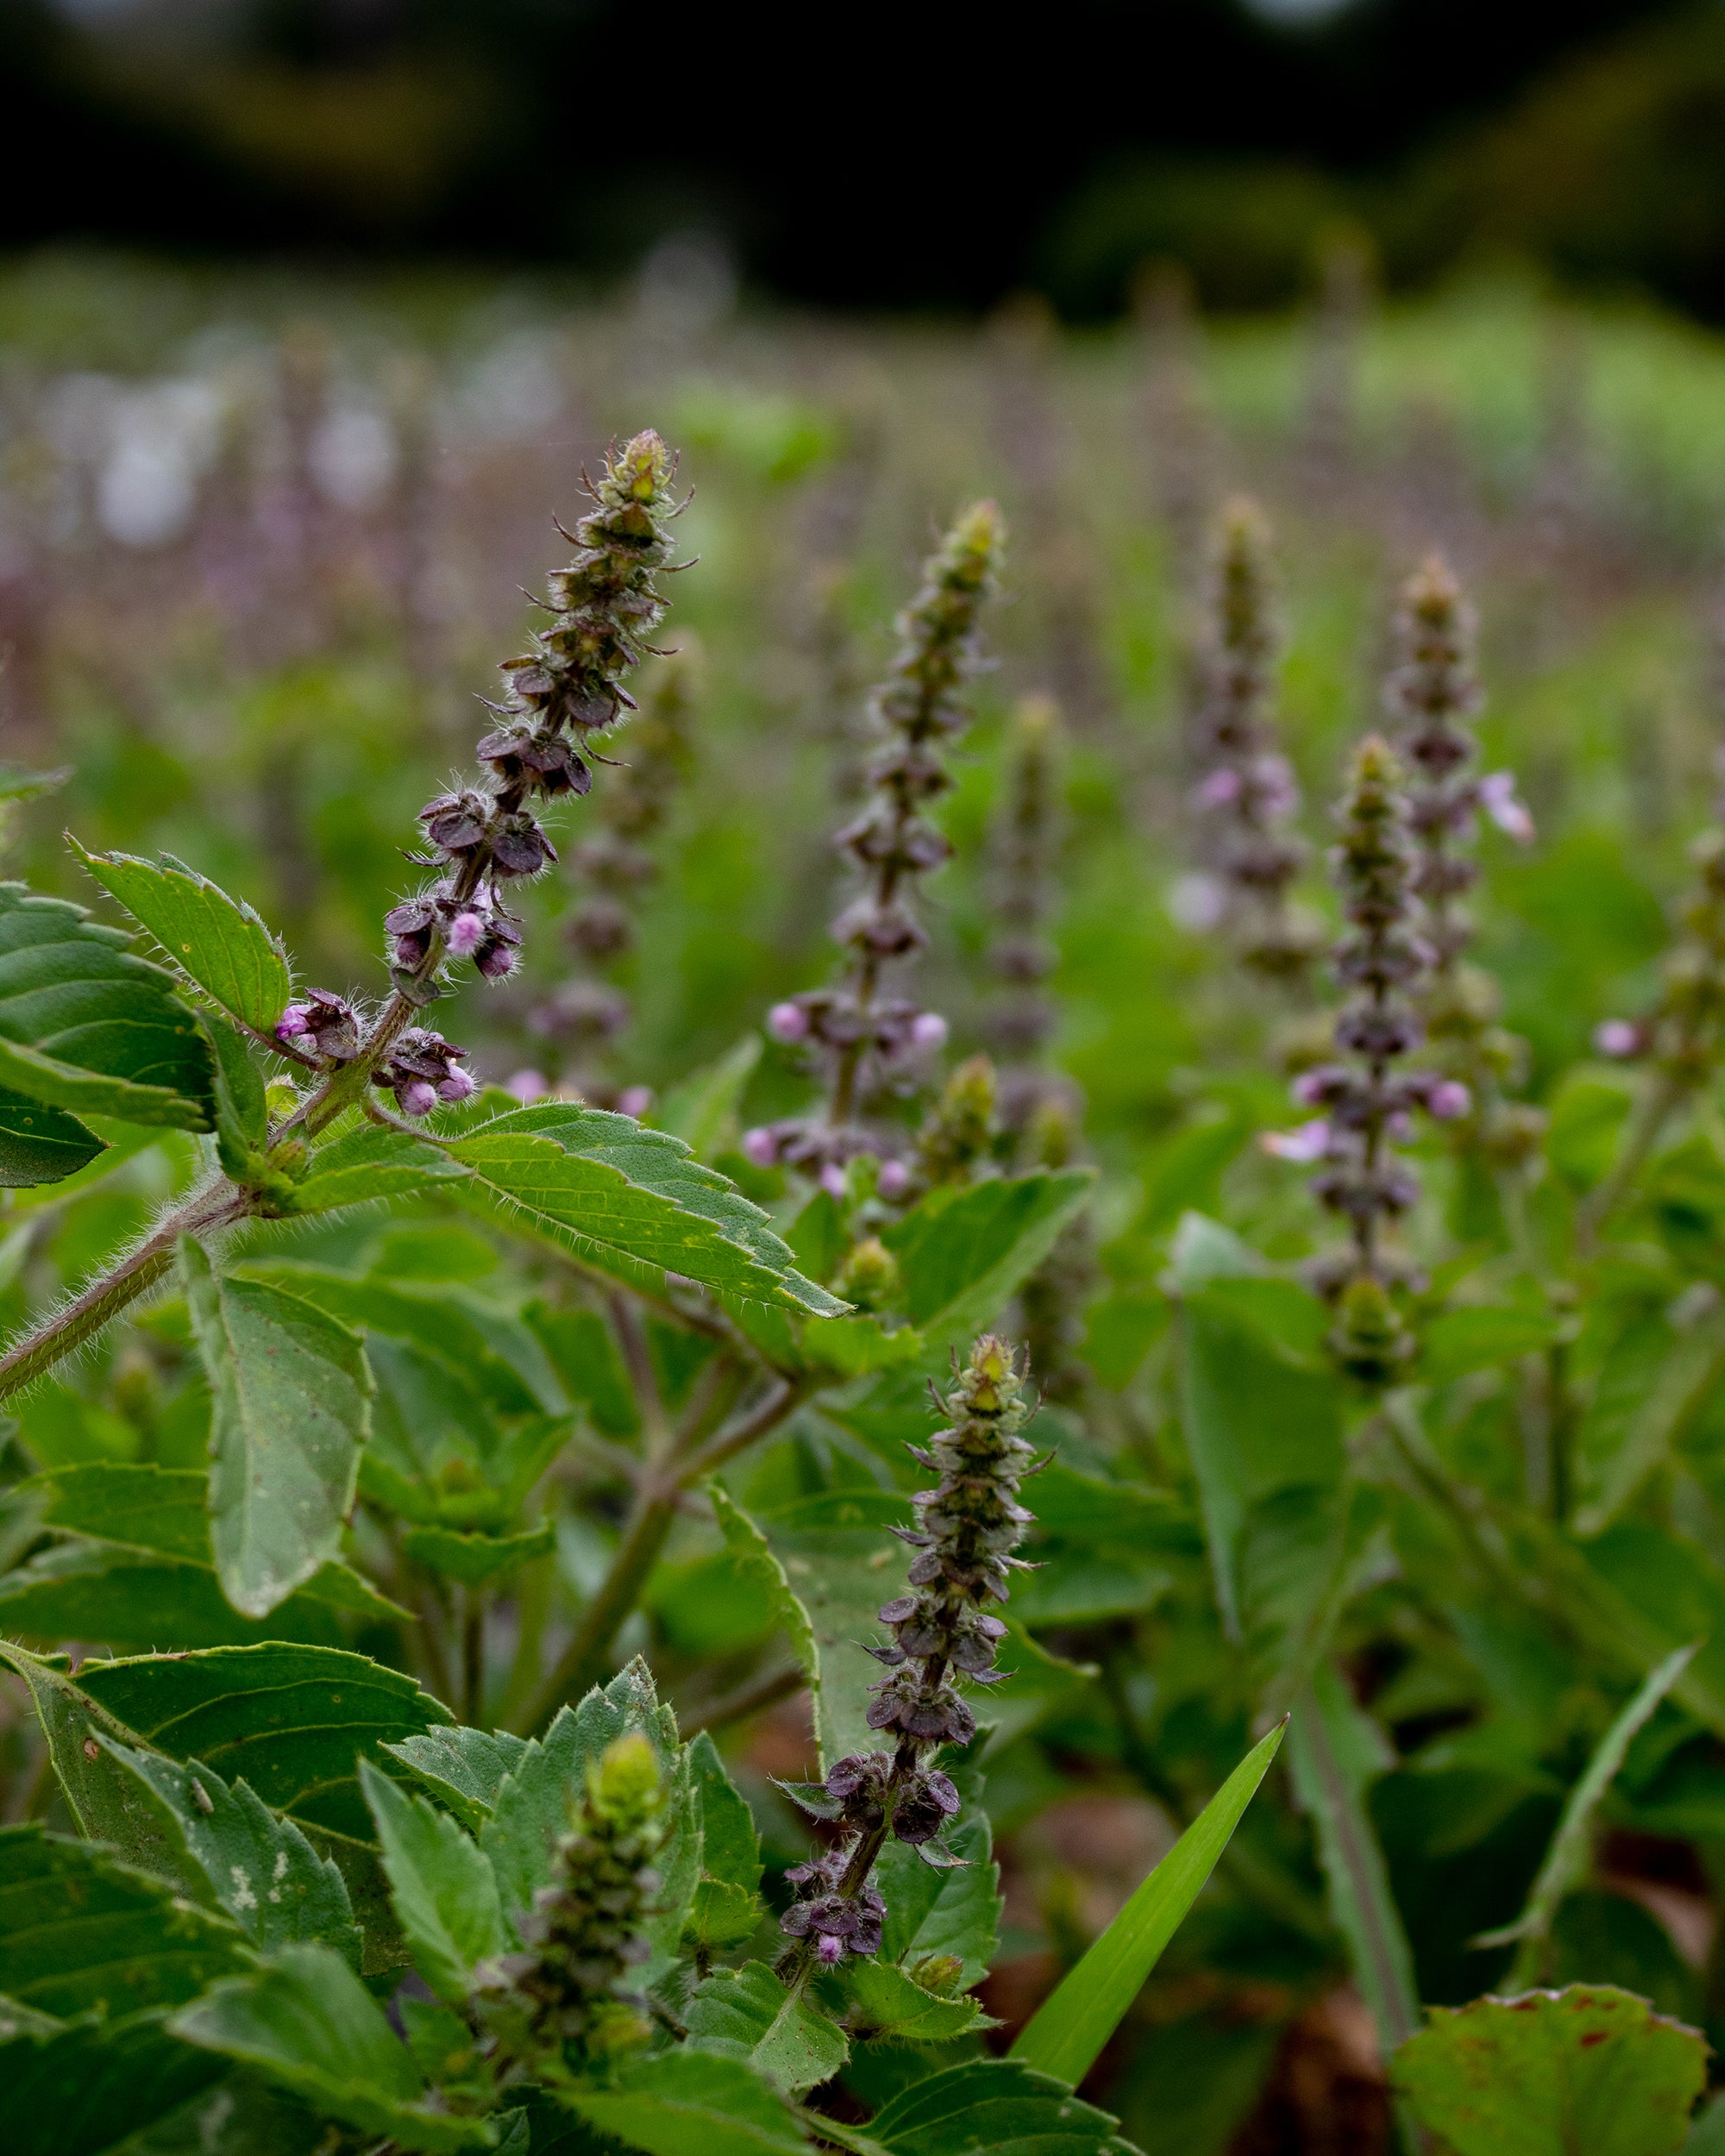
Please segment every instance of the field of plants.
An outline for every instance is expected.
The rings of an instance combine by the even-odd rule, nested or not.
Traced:
[[[350,287],[46,255],[0,273],[0,2065],[16,2156],[338,2156],[338,2152],[909,2156],[1711,2156],[1725,2123],[1725,348],[1656,317],[1567,312],[1509,283],[1385,312],[1343,241],[1298,320],[1204,325],[1172,271],[1148,274],[1128,328],[1073,337],[1026,298],[973,331],[739,313],[722,262],[679,243],[611,301],[428,275]]]

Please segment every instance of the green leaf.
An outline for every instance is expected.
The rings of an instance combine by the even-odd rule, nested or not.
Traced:
[[[914,1847],[893,1840],[884,1847],[873,1876],[888,1907],[883,1927],[882,1960],[913,1966],[931,1955],[950,1958],[961,1965],[959,1988],[967,1990],[982,1979],[995,1956],[1002,1902],[999,1890],[999,1871],[992,1858],[992,1828],[982,1800],[982,1777],[973,1766],[957,1762],[948,1769],[961,1796],[961,1812],[942,1838],[958,1864],[948,1869],[925,1864]]]
[[[0,2045],[0,2082],[6,2092],[8,2156],[100,2156],[129,2144],[226,2074],[223,2063],[181,2043],[167,2033],[163,2015],[149,2012],[116,2021],[81,2021],[37,2039],[25,2034]]]
[[[1719,2096],[1698,2115],[1688,2137],[1682,2145],[1683,2156],[1725,2156],[1725,2096]]]
[[[843,1984],[852,2008],[849,2025],[853,2034],[862,2040],[884,2039],[913,2043],[942,2043],[991,2025],[975,1998],[944,1996],[923,1989],[905,1969],[887,1961],[851,1959],[843,1970]]]
[[[1662,1314],[1632,1321],[1609,1352],[1574,1442],[1581,1491],[1575,1518],[1576,1529],[1584,1536],[1596,1534],[1619,1515],[1653,1470],[1667,1459],[1678,1435],[1713,1396],[1725,1371],[1725,1313],[1716,1310],[1684,1329],[1675,1329]]]
[[[535,1529],[516,1535],[496,1537],[460,1532],[440,1526],[417,1526],[404,1537],[403,1548],[411,1559],[474,1589],[499,1585],[525,1564],[547,1554],[555,1547],[555,1528],[549,1522]]]
[[[430,1730],[381,1747],[474,1833],[493,1812],[499,1789],[529,1750],[529,1740],[501,1731],[487,1733],[474,1729],[456,1727]]]
[[[635,2063],[622,2071],[611,2088],[570,2090],[564,2101],[599,2131],[656,2156],[798,2156],[810,2145],[781,2100],[739,2058],[687,2045]]]
[[[339,1954],[326,1946],[302,1943],[285,1948],[256,1975],[223,1982],[172,2016],[169,2028],[186,2041],[246,2064],[319,2109],[367,2134],[382,2136],[427,2156],[448,2156],[494,2146],[494,2133],[486,2123],[428,2108],[424,2084],[407,2048],[398,2040],[381,2009]]]
[[[1521,1915],[1513,1924],[1480,1935],[1471,1943],[1481,1949],[1527,1941],[1517,1971],[1526,1979],[1541,1973],[1534,1967],[1564,1897],[1581,1882],[1589,1863],[1593,1816],[1627,1757],[1631,1743],[1684,1674],[1699,1650],[1699,1642],[1678,1649],[1657,1665],[1615,1718],[1569,1796]]]
[[[663,1775],[674,1784],[681,1771],[684,1804],[687,1806],[687,1767],[679,1745],[672,1710],[660,1704],[647,1666],[637,1657],[604,1689],[592,1689],[575,1708],[562,1707],[542,1739],[530,1740],[495,1791],[492,1813],[480,1829],[480,1846],[491,1860],[505,1917],[511,1921],[532,1908],[535,1893],[549,1883],[554,1845],[568,1831],[571,1803],[585,1791],[586,1771],[617,1738],[638,1731],[650,1740]],[[659,1867],[667,1878],[660,1897],[662,1906],[673,1898],[668,1850]],[[695,1882],[690,1878],[687,1891],[692,1898]]]
[[[467,1171],[440,1148],[399,1131],[361,1123],[315,1150],[292,1203],[295,1214],[308,1215],[384,1199],[411,1195],[467,1179]]]
[[[174,966],[229,1014],[256,1033],[269,1037],[292,996],[292,977],[282,948],[254,911],[169,855],[159,865],[122,853],[91,856],[74,840],[70,842],[85,868],[154,937]]]
[[[702,1731],[688,1746],[692,1795],[699,1812],[702,1874],[685,1929],[684,1942],[706,1953],[743,1946],[752,1938],[762,1919],[759,1890],[762,1870],[758,1837],[749,1807],[731,1782],[710,1734]]]
[[[1301,1365],[1267,1332],[1219,1296],[1200,1291],[1186,1297],[1179,1313],[1182,1423],[1205,1520],[1219,1608],[1229,1637],[1239,1637],[1241,1614],[1240,1560],[1248,1514],[1254,1504],[1290,1488],[1333,1489],[1343,1465],[1341,1388],[1332,1375]]]
[[[169,975],[129,951],[126,934],[93,923],[83,908],[32,893],[21,883],[0,883],[0,1088],[73,1112],[110,1115],[136,1124],[207,1131],[211,1125],[209,1056],[193,1015],[177,998]]]
[[[1021,2031],[1010,2057],[1077,2084],[1095,2062],[1209,1877],[1281,1744],[1286,1725],[1278,1725],[1257,1745]]]
[[[825,1315],[844,1315],[846,1306],[796,1275],[789,1250],[767,1224],[767,1216],[717,1172],[701,1166],[681,1141],[618,1115],[568,1103],[546,1103],[500,1116],[449,1144],[450,1156],[471,1170],[486,1206],[506,1220],[525,1222],[599,1269],[630,1284],[658,1286],[667,1270],[727,1293]]]
[[[371,1377],[358,1337],[312,1305],[266,1283],[216,1275],[198,1244],[183,1238],[181,1257],[192,1325],[212,1396],[210,1495],[211,1539],[218,1576],[229,1601],[246,1615],[264,1616],[338,1554],[342,1526],[354,1500],[360,1447],[369,1431]]]
[[[691,2039],[710,2048],[734,2051],[787,2095],[797,2095],[833,2077],[844,2065],[850,2049],[843,2033],[800,1992],[794,1997],[767,1964],[756,1961],[737,1969],[716,1970],[696,1989],[686,2015]]]
[[[1554,1322],[1548,1313],[1510,1307],[1469,1307],[1447,1311],[1429,1320],[1422,1331],[1418,1374],[1423,1382],[1441,1386],[1477,1370],[1498,1367],[1548,1347],[1554,1336]]]
[[[793,1588],[782,1564],[762,1531],[739,1508],[717,1478],[709,1478],[701,1485],[711,1503],[727,1551],[737,1571],[761,1589],[818,1702],[820,1686],[819,1653],[808,1611]]]
[[[928,1199],[881,1235],[899,1260],[907,1314],[923,1337],[926,1358],[943,1360],[950,1346],[963,1344],[995,1320],[1017,1288],[1038,1267],[1088,1197],[1095,1171],[1075,1169],[979,1183],[938,1204]]]
[[[245,1967],[244,1938],[223,1915],[185,1900],[169,1881],[122,1864],[91,1843],[53,1836],[35,1824],[0,1828],[0,1996],[66,2021],[92,2011],[116,2019],[141,2009],[181,2004],[216,1979]]]
[[[1365,1801],[1369,1783],[1395,1764],[1393,1752],[1374,1720],[1358,1708],[1331,1664],[1323,1663],[1301,1693],[1289,1727],[1289,1758],[1296,1800],[1314,1822],[1333,1920],[1346,1942],[1354,1977],[1377,2027],[1381,2051],[1385,2057],[1421,2025],[1412,1957]]]
[[[200,1012],[198,1019],[210,1055],[218,1160],[225,1175],[240,1185],[253,1184],[269,1171],[264,1155],[268,1141],[269,1119],[263,1080],[248,1044],[238,1031],[212,1013]]]
[[[218,1906],[259,1946],[267,1950],[299,1940],[329,1943],[357,1969],[361,1959],[361,1941],[346,1885],[336,1865],[315,1852],[297,1824],[270,1811],[244,1779],[229,1784],[201,1761],[181,1763],[101,1739],[116,1758],[148,1787],[168,1811],[191,1858],[202,1871]]]
[[[668,1089],[654,1110],[654,1124],[687,1144],[699,1158],[709,1158],[734,1136],[738,1105],[748,1081],[760,1059],[762,1045],[759,1033],[745,1034],[722,1058]]]
[[[405,1794],[367,1762],[361,1762],[361,1784],[373,1815],[397,1915],[421,1975],[438,1995],[454,2006],[462,2004],[470,1990],[474,1965],[507,1950],[495,1877],[483,1853],[455,1821],[423,1799]]]
[[[107,1144],[72,1116],[42,1101],[0,1088],[0,1188],[23,1188],[59,1183],[85,1168],[109,1150]]]
[[[454,1719],[408,1677],[356,1654],[326,1648],[270,1643],[168,1656],[142,1656],[84,1665],[79,1682],[114,1724],[109,1732],[124,1744],[141,1741],[178,1760],[198,1758],[227,1778],[242,1774],[267,1805],[292,1814],[303,1826],[326,1828],[363,1842],[370,1833],[370,1820],[357,1788],[357,1755],[381,1763],[380,1748]]]
[[[1665,2156],[1681,2147],[1695,2100],[1705,2084],[1707,2046],[1699,2033],[1653,2014],[1647,2002],[1613,1987],[1574,1985],[1559,1993],[1534,1992],[1510,2002],[1488,1996],[1460,2009],[1432,2009],[1429,2026],[1403,2046],[1392,2062],[1392,2082],[1417,2122],[1463,2156]]]
[[[867,2128],[870,2139],[897,2156],[1126,2156],[1111,2117],[1073,2096],[1070,2086],[1014,2056],[1007,2059],[972,2059],[918,2081],[888,2102]]]

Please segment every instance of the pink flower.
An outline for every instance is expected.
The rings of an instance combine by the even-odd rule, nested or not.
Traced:
[[[1266,1132],[1259,1138],[1262,1150],[1274,1156],[1295,1163],[1309,1163],[1324,1158],[1332,1136],[1327,1119],[1319,1119],[1289,1132]]]
[[[403,1112],[408,1116],[419,1117],[430,1113],[437,1105],[438,1095],[435,1087],[425,1080],[415,1079],[401,1087],[398,1094],[398,1104]]]
[[[1458,1119],[1469,1112],[1472,1102],[1469,1088],[1458,1081],[1443,1080],[1433,1085],[1427,1094],[1425,1103],[1427,1112],[1436,1120]]]
[[[467,1071],[453,1069],[438,1084],[436,1089],[438,1096],[445,1103],[458,1104],[471,1098],[478,1089],[476,1081]]]
[[[820,1171],[819,1181],[821,1186],[835,1201],[843,1201],[846,1195],[847,1187],[845,1173],[843,1168],[836,1163],[829,1163]]]
[[[517,954],[510,945],[499,940],[480,950],[476,962],[478,968],[487,979],[495,980],[505,978],[513,970],[517,962]]]
[[[845,1952],[844,1940],[834,1934],[822,1933],[818,1935],[817,1948],[817,1958],[823,1965],[832,1966],[842,1961]]]
[[[1195,805],[1203,809],[1213,809],[1230,805],[1239,798],[1241,789],[1240,775],[1233,769],[1224,767],[1210,772],[1195,791]]]
[[[912,1179],[910,1170],[904,1163],[895,1160],[888,1160],[881,1163],[876,1180],[877,1191],[881,1197],[890,1201],[895,1201],[903,1196],[909,1188]]]
[[[526,1069],[518,1072],[506,1081],[503,1089],[524,1105],[530,1105],[545,1097],[549,1090],[549,1082],[543,1074],[535,1069]]]
[[[620,1112],[637,1119],[643,1116],[652,1106],[653,1090],[645,1085],[637,1085],[624,1088],[618,1097],[618,1108]]]
[[[1497,826],[1518,843],[1530,843],[1536,833],[1531,813],[1516,795],[1515,774],[1507,771],[1487,774],[1478,781],[1477,798],[1481,809]]]
[[[474,911],[467,910],[456,914],[449,925],[447,943],[450,954],[456,958],[467,958],[477,950],[486,933],[486,923],[482,916]]]
[[[302,1035],[308,1031],[308,1006],[298,1004],[290,1003],[284,1011],[274,1029],[277,1037],[285,1040]]]
[[[1615,1059],[1632,1059],[1643,1050],[1644,1043],[1641,1029],[1632,1022],[1621,1019],[1608,1019],[1596,1026],[1592,1036],[1592,1045],[1600,1055]]]
[[[765,1169],[776,1165],[778,1156],[778,1144],[775,1134],[769,1128],[760,1126],[743,1133],[741,1146],[745,1157],[756,1167]]]
[[[938,1012],[925,1012],[918,1015],[910,1027],[910,1038],[913,1047],[921,1050],[931,1051],[938,1050],[946,1043],[950,1031],[947,1020]]]
[[[799,1042],[806,1037],[810,1030],[808,1015],[800,1004],[787,1000],[775,1005],[768,1013],[767,1028],[775,1040],[788,1044]]]

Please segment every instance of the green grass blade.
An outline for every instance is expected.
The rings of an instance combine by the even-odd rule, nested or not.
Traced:
[[[1009,2056],[1076,2086],[1099,2055],[1210,1875],[1282,1743],[1285,1721],[1259,1742],[1022,2031]]]

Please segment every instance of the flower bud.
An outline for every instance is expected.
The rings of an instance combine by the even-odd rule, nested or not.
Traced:
[[[422,1117],[430,1112],[437,1105],[438,1094],[432,1085],[423,1080],[415,1079],[405,1082],[397,1091],[397,1100],[403,1113],[414,1117]]]
[[[458,1104],[470,1099],[478,1091],[477,1081],[466,1071],[455,1069],[438,1083],[436,1089],[438,1099],[448,1104]]]
[[[924,1012],[915,1018],[910,1029],[912,1044],[915,1049],[924,1051],[934,1051],[944,1046],[949,1036],[949,1025],[944,1017],[934,1012]]]
[[[469,957],[479,947],[486,934],[486,924],[483,916],[469,909],[457,913],[450,922],[448,935],[448,948],[451,956],[459,959]]]
[[[774,1005],[768,1014],[768,1029],[775,1039],[787,1044],[802,1041],[809,1035],[810,1023],[808,1012],[798,1002],[787,1000]]]
[[[890,1202],[896,1202],[904,1197],[912,1186],[913,1179],[911,1169],[902,1162],[893,1158],[881,1163],[876,1179],[876,1188],[880,1196]]]
[[[1621,1019],[1607,1019],[1595,1028],[1591,1044],[1600,1055],[1616,1060],[1632,1059],[1644,1052],[1646,1045],[1643,1028],[1631,1022]]]
[[[745,1132],[741,1140],[741,1149],[745,1158],[760,1169],[768,1169],[778,1163],[778,1140],[775,1132],[766,1126],[756,1126]]]

